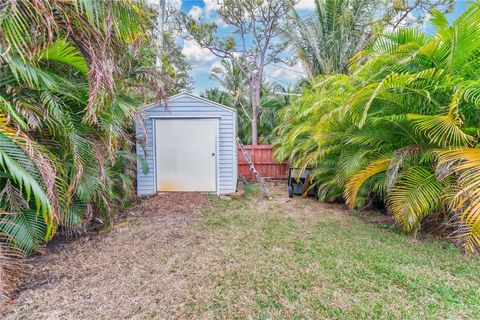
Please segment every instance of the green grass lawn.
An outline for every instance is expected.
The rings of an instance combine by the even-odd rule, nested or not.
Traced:
[[[212,196],[210,201],[205,200],[194,209],[180,208],[174,204],[188,201],[179,200],[167,206],[167,211],[157,208],[166,201],[161,196],[145,200],[131,211],[127,219],[116,226],[111,232],[76,241],[61,250],[44,255],[32,267],[33,278],[26,284],[31,288],[21,292],[4,319],[480,319],[480,262],[478,258],[468,258],[448,242],[428,240],[416,241],[399,233],[389,225],[369,222],[383,217],[366,219],[364,214],[349,214],[339,205],[321,204],[312,199],[287,199],[285,186],[276,186],[272,201],[264,200],[255,188],[247,188],[247,199],[224,201]]]
[[[312,199],[296,199],[290,203],[276,199],[272,203],[224,202],[206,210],[206,217],[199,226],[204,232],[214,234],[225,239],[228,257],[236,260],[235,267],[225,269],[223,273],[210,275],[217,288],[216,296],[191,306],[192,314],[210,311],[215,315],[222,317],[231,314],[239,316],[251,316],[256,319],[284,318],[291,319],[314,318],[365,319],[480,319],[480,261],[476,258],[466,258],[451,244],[439,241],[415,241],[392,228],[368,223],[358,217],[347,215],[341,210],[314,203]]]

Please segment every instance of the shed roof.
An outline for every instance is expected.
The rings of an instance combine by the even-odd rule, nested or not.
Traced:
[[[186,96],[203,102],[219,108],[225,109],[232,112],[237,112],[234,108],[223,105],[218,103],[199,96],[193,94],[188,92],[181,92],[166,99],[166,103],[167,107],[169,103],[175,100]],[[149,104],[142,107],[140,108],[144,111],[157,106],[165,104],[165,102],[156,102]]]

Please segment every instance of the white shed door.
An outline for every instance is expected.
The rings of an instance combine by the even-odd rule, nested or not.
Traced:
[[[155,139],[156,179],[157,191],[195,191],[216,192],[216,161],[217,119],[162,119],[160,120],[155,120]]]

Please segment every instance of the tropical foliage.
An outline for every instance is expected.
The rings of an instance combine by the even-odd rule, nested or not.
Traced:
[[[320,199],[326,201],[344,200],[350,208],[367,206],[373,204],[384,203],[402,231],[415,234],[421,227],[426,217],[441,222],[463,249],[468,253],[478,252],[480,247],[480,151],[478,147],[480,135],[480,4],[476,2],[451,25],[441,12],[434,11],[431,21],[437,31],[431,37],[418,29],[402,28],[379,36],[351,60],[349,74],[337,74],[318,77],[313,87],[304,91],[303,96],[282,112],[283,121],[278,130],[279,139],[276,155],[280,160],[289,159],[295,166],[312,167],[315,184]]]
[[[361,1],[351,0],[343,1],[328,0],[324,1],[315,1],[316,9],[314,14],[304,20],[297,11],[293,10],[288,23],[283,29],[283,36],[290,49],[300,60],[310,79],[321,74],[343,73],[347,71],[347,63],[354,54],[361,50],[366,42],[374,33],[375,26],[373,21],[376,12],[375,1]]]
[[[422,22],[426,15],[434,9],[445,11],[451,11],[453,4],[453,0],[417,0],[409,1],[405,0],[395,1],[373,0],[315,0],[315,12],[311,16],[303,17],[296,11],[292,10],[287,23],[283,28],[283,37],[294,58],[300,60],[310,80],[319,75],[325,74],[348,73],[348,64],[353,55],[362,50],[370,39],[385,29],[394,29],[401,25],[409,24],[417,26]]]
[[[103,223],[111,219],[113,208],[126,205],[131,197],[136,157],[131,151],[133,138],[131,128],[139,100],[134,97],[145,91],[158,98],[163,94],[163,77],[156,69],[145,65],[137,49],[146,36],[149,17],[142,2],[126,0],[121,1],[81,0],[70,1],[50,0],[12,0],[0,5],[0,216],[0,280],[3,285],[11,271],[18,271],[9,258],[31,253],[40,245],[53,237],[56,231],[75,232],[86,221],[96,220]]]
[[[250,101],[248,84],[240,70],[236,65],[229,60],[223,59],[219,66],[214,66],[210,73],[211,78],[216,79],[223,89],[217,88],[209,89],[202,93],[201,96],[224,105],[237,109],[238,135],[243,143],[248,144],[252,142],[251,118],[252,108]],[[259,142],[263,144],[271,143],[275,140],[273,133],[274,129],[279,123],[278,112],[290,103],[290,99],[288,95],[282,95],[286,90],[278,84],[263,82],[260,92],[260,102],[258,112],[258,134]]]

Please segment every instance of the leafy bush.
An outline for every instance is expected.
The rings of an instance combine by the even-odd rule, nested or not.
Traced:
[[[313,87],[304,91],[303,96],[282,113],[282,123],[277,129],[279,137],[276,153],[278,160],[289,159],[295,166],[312,167],[320,199],[326,201],[345,200],[350,208],[364,206],[376,200],[383,201],[401,229],[407,233],[416,233],[427,215],[437,217],[454,230],[452,237],[469,253],[478,252],[480,245],[480,151],[478,147],[480,127],[480,4],[475,3],[451,25],[441,13],[435,12],[432,19],[436,32],[432,37],[416,29],[402,28],[381,35],[350,61],[350,75],[332,75],[320,76]]]
[[[1,7],[0,32],[1,63],[0,70],[0,275],[19,269],[12,268],[8,257],[29,254],[46,241],[50,240],[58,229],[71,232],[86,220],[109,221],[115,207],[126,205],[131,197],[136,157],[131,151],[133,147],[132,123],[137,116],[138,92],[154,95],[162,92],[162,76],[156,69],[143,66],[137,51],[138,45],[145,39],[148,15],[140,1],[107,1],[95,0],[85,1],[25,0],[7,2]]]

